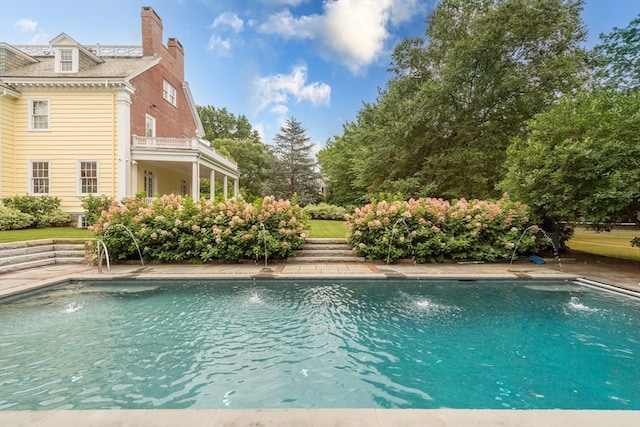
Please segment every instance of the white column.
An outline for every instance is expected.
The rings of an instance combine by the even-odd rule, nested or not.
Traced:
[[[197,159],[196,161],[192,163],[192,182],[191,184],[192,188],[191,195],[194,201],[195,200],[199,200],[200,196],[199,195],[200,188],[199,190],[199,164]]]
[[[210,199],[213,200],[215,199],[215,171],[213,170],[211,170],[210,175]]]
[[[115,176],[113,178],[117,183],[117,187],[114,182],[115,198],[119,200],[130,195],[131,188],[130,163],[131,142],[130,119],[130,107],[131,103],[130,94],[124,91],[118,91],[114,96],[115,109],[114,113],[118,116],[113,118],[116,135],[113,135],[114,140],[113,142],[117,166],[114,165]]]
[[[131,185],[132,193],[133,195],[137,194],[138,190],[138,166],[136,161],[132,161],[131,163],[132,167]]]
[[[228,179],[227,175],[224,175],[223,182],[223,198],[226,200],[228,197],[228,189],[227,191],[228,183]]]
[[[239,190],[239,179],[237,178],[235,179],[234,180],[234,197],[233,195],[234,200],[238,198]]]

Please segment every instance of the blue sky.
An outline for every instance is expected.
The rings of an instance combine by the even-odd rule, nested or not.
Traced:
[[[168,37],[178,38],[185,50],[185,74],[197,104],[224,107],[236,115],[245,114],[267,143],[271,143],[285,119],[294,116],[307,130],[307,134],[319,149],[333,136],[342,134],[342,124],[353,120],[364,102],[372,102],[389,78],[390,52],[402,38],[423,36],[426,18],[438,0],[63,0],[2,0],[0,4],[0,40],[12,44],[45,44],[64,31],[81,44],[124,45],[141,45],[140,13],[142,6],[151,6],[163,20],[165,45]],[[597,44],[599,33],[609,33],[613,27],[625,27],[640,11],[640,0],[586,0],[583,18],[589,32],[587,48]]]

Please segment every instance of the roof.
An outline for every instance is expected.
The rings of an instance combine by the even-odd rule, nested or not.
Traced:
[[[39,62],[31,64],[9,71],[0,74],[0,78],[18,78],[22,77],[31,79],[44,78],[66,78],[70,79],[91,78],[125,78],[137,74],[158,62],[158,58],[150,57],[128,58],[103,58],[104,62],[89,68],[72,74],[55,72],[55,57],[39,57]]]

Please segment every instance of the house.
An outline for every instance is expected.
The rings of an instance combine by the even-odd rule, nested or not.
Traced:
[[[119,200],[143,191],[148,198],[158,194],[186,194],[198,199],[200,178],[210,178],[213,199],[216,180],[222,183],[224,197],[237,197],[239,185],[237,164],[219,153],[203,138],[204,132],[189,86],[184,77],[184,49],[177,39],[171,37],[164,46],[162,20],[151,7],[143,7],[141,12],[142,46],[83,46],[63,32],[46,46],[14,46],[0,41],[0,198],[22,194],[55,196],[61,198],[61,208],[82,220],[81,198],[90,194],[107,195]]]

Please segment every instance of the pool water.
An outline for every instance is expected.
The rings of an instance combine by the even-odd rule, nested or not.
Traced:
[[[302,281],[247,280],[243,281],[144,281],[72,283],[0,305],[0,409],[198,408],[383,408],[640,409],[640,301],[567,282],[513,281],[324,280]]]

